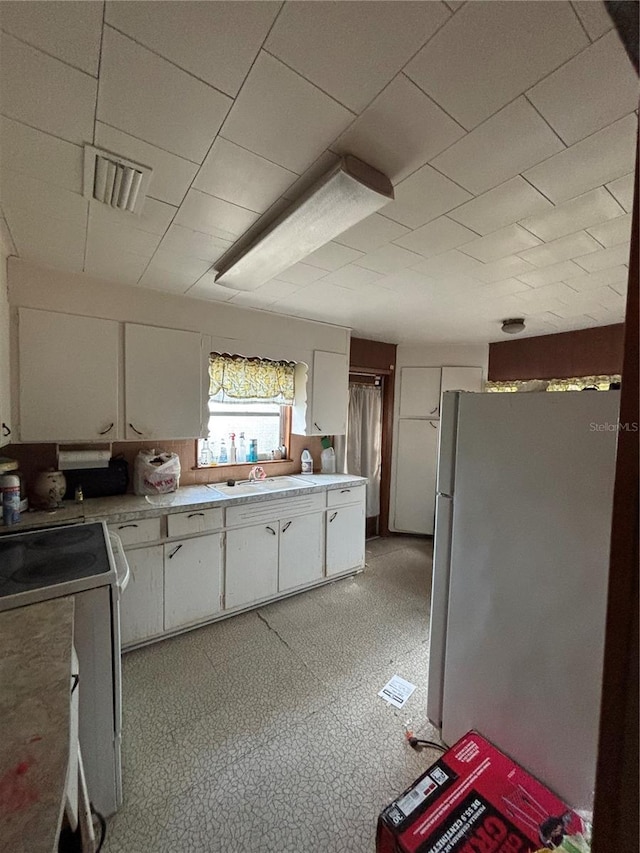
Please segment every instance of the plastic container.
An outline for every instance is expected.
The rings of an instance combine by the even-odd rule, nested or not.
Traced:
[[[2,491],[2,511],[3,521],[5,525],[12,525],[20,522],[20,478],[15,474],[11,473],[3,475],[0,479],[0,487]]]
[[[309,450],[305,448],[301,455],[301,474],[313,474],[313,460]]]
[[[336,474],[336,461],[334,447],[329,447],[322,450],[321,455],[321,473],[326,474]]]
[[[220,464],[224,464],[228,462],[227,450],[226,445],[224,438],[222,438],[220,444],[220,449],[219,456],[218,460]]]
[[[237,463],[243,463],[247,461],[246,443],[244,434],[242,431],[239,436],[239,440],[237,452]]]

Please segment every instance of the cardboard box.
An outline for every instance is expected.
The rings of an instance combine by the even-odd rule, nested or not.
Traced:
[[[462,738],[381,813],[378,821],[376,853],[532,853],[536,851],[557,850],[566,853],[589,853],[589,844],[585,838],[586,828],[581,818],[539,782],[477,733],[471,732]]]

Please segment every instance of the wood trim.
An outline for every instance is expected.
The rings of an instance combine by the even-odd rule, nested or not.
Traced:
[[[599,745],[594,808],[593,853],[609,853],[614,850],[637,851],[639,831],[638,798],[639,794],[638,683],[638,580],[639,538],[638,523],[639,501],[638,481],[639,377],[639,240],[638,155],[636,155],[636,174],[625,330],[620,417],[621,428],[618,438],[611,544]]]

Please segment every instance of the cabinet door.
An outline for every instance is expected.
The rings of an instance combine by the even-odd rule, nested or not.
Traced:
[[[441,369],[433,367],[402,367],[400,373],[400,395],[399,418],[439,418]]]
[[[278,591],[284,591],[312,583],[323,578],[324,560],[324,512],[280,520],[280,537]]]
[[[433,534],[434,528],[435,497],[439,422],[434,420],[409,420],[398,421],[396,453],[395,504],[394,529],[398,531],[427,534]]]
[[[234,608],[267,598],[276,594],[278,590],[278,544],[279,520],[228,531],[226,537],[225,583],[225,609]]]
[[[6,283],[3,277],[4,270],[0,270],[0,447],[18,438],[17,434],[12,436],[11,413],[10,351],[10,320],[9,305],[6,298]],[[4,266],[7,262],[3,256],[1,261]]]
[[[347,355],[321,351],[314,351],[313,372],[313,389],[310,424],[308,434],[323,435],[341,435],[346,433],[346,426],[348,402],[348,360]]]
[[[364,504],[356,504],[327,511],[326,548],[326,572],[328,576],[352,569],[364,566],[365,552],[365,509]]]
[[[164,544],[164,629],[169,630],[207,619],[220,611],[221,579],[221,535],[217,533],[181,541]]]
[[[163,633],[163,546],[157,545],[149,547],[127,551],[126,555],[131,574],[129,582],[121,597],[120,610],[122,644],[128,645]]]
[[[482,391],[482,367],[442,367],[441,384],[441,393],[452,390],[478,392]]]
[[[70,441],[112,439],[117,437],[118,418],[119,324],[113,321],[28,309],[19,309],[20,435],[21,441]]]
[[[201,429],[201,380],[202,364],[200,334],[176,330],[129,324],[125,324],[125,415],[127,439],[190,438],[199,436]]]

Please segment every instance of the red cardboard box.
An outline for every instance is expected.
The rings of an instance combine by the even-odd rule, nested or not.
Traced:
[[[589,853],[589,845],[585,838],[586,828],[581,818],[539,782],[477,733],[470,732],[458,741],[409,788],[382,812],[378,820],[376,853],[533,853],[537,851],[556,850],[571,853]]]

